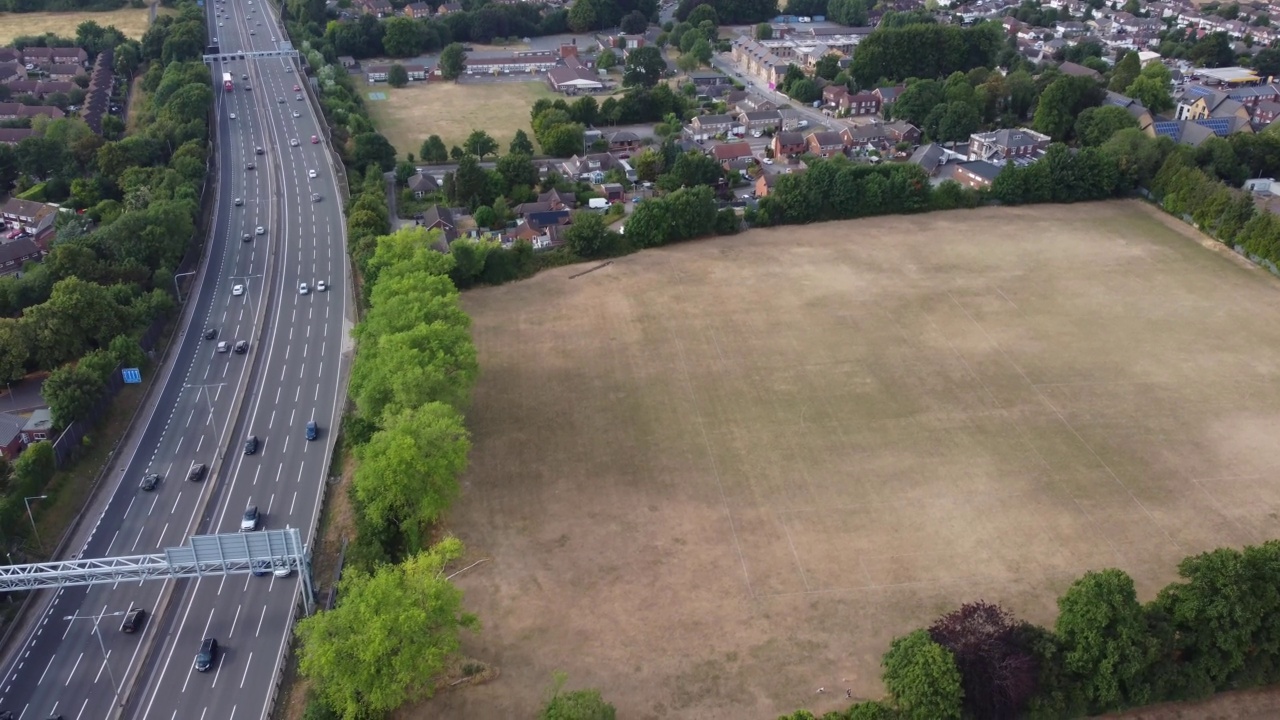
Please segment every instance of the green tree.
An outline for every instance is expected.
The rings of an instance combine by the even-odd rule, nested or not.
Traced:
[[[460,414],[454,408],[439,402],[429,402],[421,406],[407,408],[384,419],[383,429],[375,433],[366,444],[356,450],[358,464],[352,483],[353,497],[358,504],[363,520],[372,526],[392,531],[404,538],[410,548],[421,547],[428,536],[430,525],[438,520],[458,494],[458,476],[466,467],[470,443]]]
[[[1114,92],[1124,93],[1141,72],[1140,59],[1136,51],[1130,51],[1117,63],[1112,73],[1109,89]]]
[[[449,160],[448,152],[440,136],[433,134],[424,141],[419,151],[419,155],[424,162],[433,163],[443,163]]]
[[[773,33],[771,23],[764,22],[756,25],[754,31],[754,36],[757,41],[770,40],[773,38]]]
[[[11,382],[23,377],[27,360],[30,353],[27,340],[22,330],[18,319],[0,317],[0,382]]]
[[[1087,108],[1100,105],[1105,95],[1099,86],[1092,78],[1066,75],[1061,75],[1050,83],[1041,94],[1033,121],[1036,129],[1058,141],[1067,140],[1074,128],[1076,118]]]
[[[1127,128],[1136,128],[1138,124],[1125,108],[1110,105],[1084,109],[1075,122],[1075,135],[1083,146],[1099,146],[1105,143],[1118,131]]]
[[[1169,91],[1171,80],[1171,72],[1161,63],[1154,62],[1147,65],[1125,91],[1128,96],[1137,100],[1153,113],[1161,113],[1173,108],[1174,104]]]
[[[312,680],[321,700],[345,720],[356,720],[389,713],[403,704],[431,696],[434,684],[460,649],[461,630],[479,630],[479,620],[462,610],[462,593],[444,577],[447,565],[463,555],[463,546],[456,538],[448,538],[397,565],[381,565],[371,574],[354,567],[346,569],[340,582],[337,607],[298,621],[295,633],[299,640],[299,672]]]
[[[364,168],[371,164],[376,166],[383,172],[389,172],[394,168],[396,156],[396,150],[383,135],[375,132],[366,132],[353,136],[352,164],[358,168]]]
[[[571,30],[576,33],[583,33],[603,27],[600,23],[596,10],[597,0],[575,0],[569,10],[568,23]]]
[[[600,254],[607,245],[608,231],[602,214],[593,210],[582,210],[574,213],[572,222],[565,231],[565,240],[572,252],[582,258],[592,258]]]
[[[1059,611],[1055,632],[1063,645],[1065,667],[1096,713],[1149,702],[1151,698],[1145,676],[1152,661],[1153,650],[1142,607],[1138,603],[1132,579],[1124,571],[1110,569],[1097,572],[1089,572],[1072,584],[1058,601]]]
[[[476,129],[472,131],[464,142],[463,147],[466,152],[474,155],[482,161],[486,155],[495,154],[499,149],[499,144],[483,130]]]
[[[72,422],[83,418],[102,395],[104,389],[103,378],[79,364],[75,365],[68,364],[55,369],[47,378],[42,389],[42,396],[49,407],[54,425],[63,429]]]
[[[666,64],[658,47],[646,46],[631,51],[627,56],[624,66],[624,73],[623,84],[627,87],[652,87],[657,84],[666,68]]]
[[[909,85],[891,106],[892,118],[905,120],[919,127],[924,125],[925,121],[934,108],[945,102],[945,90],[941,84],[933,80],[920,80]]]
[[[618,60],[616,53],[611,49],[605,49],[598,54],[596,60],[596,68],[604,70],[609,70],[617,66]]]
[[[521,154],[531,156],[534,154],[534,147],[532,142],[523,129],[517,129],[508,149],[509,154]]]
[[[498,159],[495,170],[498,175],[503,179],[504,187],[504,192],[509,192],[511,188],[521,185],[531,187],[537,184],[538,178],[538,170],[533,164],[532,159],[526,154],[512,153]]]
[[[829,0],[827,17],[834,22],[851,27],[863,27],[867,25],[869,4],[867,0]]]
[[[464,47],[461,43],[451,43],[442,50],[438,63],[438,67],[443,77],[448,80],[455,80],[465,71],[466,55]]]
[[[412,18],[406,17],[391,17],[382,21],[382,44],[385,54],[394,58],[405,58],[417,55],[423,50],[423,25]]]
[[[407,71],[404,66],[399,63],[393,63],[388,70],[387,81],[391,87],[402,88],[408,84],[409,78]],[[395,19],[403,19],[401,18],[392,18]]]
[[[412,176],[416,174],[417,170],[414,164],[408,161],[402,161],[396,164],[395,174],[395,178],[397,185],[404,186]]]
[[[663,155],[657,152],[652,148],[646,148],[632,158],[632,162],[639,180],[652,183],[662,173],[664,160]]]
[[[582,125],[575,123],[568,123],[554,126],[541,137],[539,141],[545,153],[553,157],[568,157],[583,152],[584,136],[585,131]]]
[[[883,681],[899,708],[904,720],[958,720],[961,716],[963,693],[960,674],[951,653],[931,639],[925,630],[917,630],[911,634],[895,639],[883,659]]]
[[[648,18],[643,14],[637,11],[632,11],[623,17],[620,26],[621,31],[626,34],[637,35],[643,34],[646,30],[648,26]]]
[[[817,76],[830,81],[834,79],[840,71],[839,61],[841,56],[835,53],[828,53],[820,58],[815,69],[815,73]]]

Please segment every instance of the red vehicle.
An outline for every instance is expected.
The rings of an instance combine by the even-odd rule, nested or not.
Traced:
[[[231,73],[224,73],[223,75],[224,91],[230,91],[234,89]]]
[[[311,136],[311,143],[314,144],[318,144],[319,142],[318,138],[316,135],[312,135],[314,136]]]

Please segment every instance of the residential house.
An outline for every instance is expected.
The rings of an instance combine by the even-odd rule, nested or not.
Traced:
[[[427,230],[438,230],[442,231],[446,245],[457,239],[458,235],[457,225],[449,208],[437,204],[432,206],[424,213],[422,219],[417,222]]]
[[[1256,129],[1260,129],[1269,125],[1280,115],[1280,102],[1272,101],[1265,101],[1257,104],[1253,110],[1253,123]]]
[[[450,2],[439,5],[437,9],[437,15],[445,15],[463,11],[463,6],[458,2]]]
[[[24,139],[34,136],[35,132],[33,129],[25,128],[0,128],[0,144],[13,145],[17,145]]]
[[[799,132],[779,132],[774,135],[771,146],[775,158],[782,159],[800,155],[806,152],[808,147],[806,140],[803,134]]]
[[[113,50],[108,48],[99,53],[90,72],[90,79],[81,113],[81,117],[89,128],[98,135],[102,133],[102,119],[109,109],[114,77]]]
[[[26,262],[37,262],[42,259],[43,253],[38,244],[30,236],[0,243],[0,275],[6,275],[15,273],[21,270]]]
[[[556,221],[543,223],[532,217],[521,219],[515,232],[509,235],[512,242],[524,240],[530,243],[534,250],[547,250],[564,244],[563,230],[569,221],[567,214],[563,221]]]
[[[598,91],[604,89],[604,84],[597,75],[584,67],[580,63],[573,65],[562,65],[551,68],[547,74],[547,82],[553,90],[569,94]]]
[[[559,60],[555,52],[549,51],[514,52],[511,56],[489,57],[480,58],[468,56],[465,65],[467,74],[489,74],[534,73],[550,71],[558,64]]]
[[[604,199],[612,203],[625,201],[625,193],[622,185],[618,183],[604,183],[599,186]]]
[[[712,150],[712,155],[722,166],[729,167],[730,163],[755,157],[751,147],[746,141],[717,144]]]
[[[846,95],[844,104],[840,106],[849,116],[862,116],[879,114],[881,109],[881,100],[874,92],[861,92]]]
[[[614,49],[622,51],[622,57],[625,58],[630,51],[645,46],[646,42],[646,38],[642,35],[636,35],[619,34],[607,36],[597,36],[596,38],[598,49],[602,51],[606,49]]]
[[[879,149],[887,144],[888,138],[883,125],[875,123],[868,123],[843,128],[839,133],[843,146],[854,149]]]
[[[774,111],[778,109],[777,104],[771,101],[758,96],[748,96],[740,99],[731,104],[737,112],[757,112]],[[730,104],[726,98],[726,104]]]
[[[0,47],[0,63],[4,63],[6,64],[13,63],[21,65],[23,64],[21,51],[14,48],[4,47]]]
[[[831,84],[826,86],[822,90],[822,100],[825,105],[835,108],[843,108],[847,106],[848,98],[850,94],[848,90],[844,85]]]
[[[371,15],[380,19],[394,16],[395,9],[388,0],[356,0],[355,5],[361,9],[365,14]]]
[[[630,167],[622,160],[607,152],[588,154],[580,157],[576,155],[560,164],[560,175],[575,180],[579,179],[596,182],[595,176],[598,172],[601,177],[610,170],[616,168],[626,170]]]
[[[1031,158],[1044,151],[1050,143],[1049,136],[1024,128],[1004,129],[983,133],[975,133],[971,135],[969,149],[969,159],[978,159],[990,161],[995,159],[1006,160],[1017,158]]]
[[[1154,115],[1138,101],[1115,92],[1107,91],[1104,103],[1123,108],[1137,121],[1139,129],[1146,130],[1155,120]]]
[[[69,93],[78,88],[74,82],[64,81],[53,81],[22,80],[6,83],[12,96],[25,95],[31,95],[41,99],[56,93]]]
[[[940,168],[950,161],[963,160],[964,158],[935,143],[930,143],[917,147],[907,162],[920,166],[931,179],[935,185],[943,180],[936,176]]]
[[[415,199],[421,199],[426,196],[439,192],[440,188],[439,183],[434,176],[423,172],[418,172],[409,178],[407,185],[408,189],[412,192]]]
[[[766,172],[757,177],[754,186],[754,194],[756,198],[762,198],[768,196],[775,185],[779,175]]]
[[[891,86],[877,88],[871,92],[879,99],[881,110],[892,104],[905,89],[905,85]]]
[[[762,132],[776,130],[781,127],[783,119],[781,112],[776,110],[771,111],[741,112],[738,116],[738,122],[749,132],[758,131]]]
[[[82,68],[88,63],[88,54],[84,49],[75,47],[62,47],[56,48],[36,47],[32,46],[22,49],[22,63],[30,64],[43,68],[58,64],[76,64]]]
[[[21,432],[24,445],[28,446],[35,443],[53,439],[53,426],[50,408],[42,407],[33,411],[24,424]]]
[[[1086,77],[1101,82],[1103,78],[1102,74],[1093,69],[1070,61],[1067,61],[1060,64],[1058,68],[1060,72],[1069,76],[1082,77]]]
[[[974,161],[959,162],[947,164],[939,168],[938,177],[939,181],[953,180],[966,187],[977,190],[990,188],[995,179],[1000,173],[1003,168],[983,160],[972,160]]]
[[[11,226],[19,226],[34,236],[53,225],[55,219],[56,211],[52,206],[42,203],[10,197],[0,208],[0,217]]]
[[[1209,139],[1218,136],[1224,137],[1243,128],[1237,127],[1240,118],[1207,118],[1196,120],[1178,120],[1166,121],[1158,120],[1146,129],[1146,134],[1152,137],[1168,137],[1178,143],[1192,147],[1198,147]],[[1247,120],[1244,127],[1248,127]]]
[[[53,63],[62,64],[77,64],[83,67],[88,63],[89,57],[87,51],[78,47],[61,47],[52,49],[51,59]]]
[[[633,153],[639,150],[642,146],[642,140],[635,132],[624,130],[606,134],[605,139],[608,144],[609,151],[617,153]]]
[[[18,103],[0,103],[0,120],[11,120],[23,118],[31,118],[42,116],[52,119],[64,118],[65,114],[61,109],[55,106],[31,106]]]
[[[894,144],[905,142],[915,145],[921,140],[921,131],[912,124],[902,120],[895,120],[884,125],[884,130],[888,141]]]
[[[693,118],[691,122],[692,134],[699,136],[712,136],[728,132],[735,126],[737,121],[731,115],[701,115]]]
[[[825,131],[811,133],[805,137],[808,152],[819,157],[825,158],[844,153],[846,147],[841,133]]]
[[[414,2],[405,6],[404,12],[407,17],[417,19],[430,17],[433,13],[432,7],[426,3],[422,2]]]
[[[1176,120],[1201,120],[1211,118],[1223,118],[1236,117],[1248,122],[1249,116],[1248,109],[1242,102],[1230,98],[1228,93],[1214,90],[1198,85],[1189,86],[1178,101],[1175,116]]]
[[[12,62],[10,63],[0,63],[0,84],[6,84],[17,81],[25,80],[28,76],[25,67],[19,63]]]
[[[77,64],[55,64],[49,66],[46,71],[49,78],[56,81],[69,81],[80,75],[86,74],[84,66]]]
[[[561,192],[554,189],[540,194],[537,201],[522,203],[514,209],[517,215],[523,216],[535,213],[560,212],[568,212],[574,210],[577,206],[576,193]]]

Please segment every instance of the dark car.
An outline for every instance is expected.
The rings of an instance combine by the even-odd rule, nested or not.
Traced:
[[[249,347],[249,342],[243,340],[238,342],[235,346],[234,352],[238,354],[245,354]]]
[[[203,479],[206,469],[204,464],[197,463],[192,465],[188,472],[187,479],[190,481],[199,481]]]
[[[314,421],[309,421],[306,425],[306,429],[305,434],[306,440],[311,441],[315,440],[318,436],[318,424]]]
[[[158,485],[160,478],[158,474],[146,474],[140,484],[140,488],[145,491],[154,491]]]
[[[258,438],[252,434],[245,442],[244,449],[244,453],[247,455],[251,455],[255,454],[258,448]]]
[[[126,614],[121,626],[121,631],[125,633],[135,633],[141,628],[146,616],[146,610],[142,608],[132,608]]]
[[[216,661],[218,652],[218,644],[215,638],[205,638],[202,642],[194,662],[194,669],[199,672],[206,672],[211,669]]]
[[[217,330],[214,328],[208,328],[204,333],[204,339],[211,340],[215,338],[217,334]]]
[[[262,147],[256,147],[255,150],[255,154],[258,155],[264,155],[265,151]]]
[[[271,561],[261,560],[252,561],[251,568],[252,574],[255,576],[264,576],[270,573],[272,569]]]
[[[256,167],[255,163],[251,162],[247,163],[246,164],[246,170],[252,170],[256,169]]]
[[[248,233],[244,233],[242,236],[242,242],[251,242],[252,240],[252,235]]]

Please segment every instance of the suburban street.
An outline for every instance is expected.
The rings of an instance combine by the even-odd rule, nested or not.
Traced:
[[[214,216],[205,259],[193,281],[181,333],[135,426],[117,452],[102,516],[85,522],[85,540],[70,544],[72,557],[137,556],[184,543],[191,534],[237,531],[244,508],[256,504],[267,528],[299,527],[308,540],[318,512],[345,391],[351,309],[341,204],[330,155],[308,94],[292,89],[304,81],[291,58],[271,57],[213,65],[218,172]],[[0,708],[24,720],[61,714],[69,718],[253,718],[266,716],[299,590],[299,577],[277,578],[269,574],[204,578],[193,581],[75,587],[47,593],[34,606],[40,616],[3,667]],[[217,37],[223,53],[275,49],[280,23],[251,2],[208,6],[211,37]],[[194,673],[191,660],[204,637],[217,637],[223,653],[209,673]],[[141,633],[125,634],[119,631],[123,613],[135,606],[151,612]],[[154,493],[139,490],[139,480],[151,472],[163,478]],[[216,351],[221,342],[248,341],[247,353]],[[300,294],[300,284],[324,280],[329,291]],[[260,440],[255,455],[243,455],[243,440],[252,433]],[[197,462],[207,467],[202,481],[188,482],[188,470]],[[314,420],[320,429],[316,443],[305,440],[305,424]],[[234,75],[234,91],[222,90],[222,72]]]

